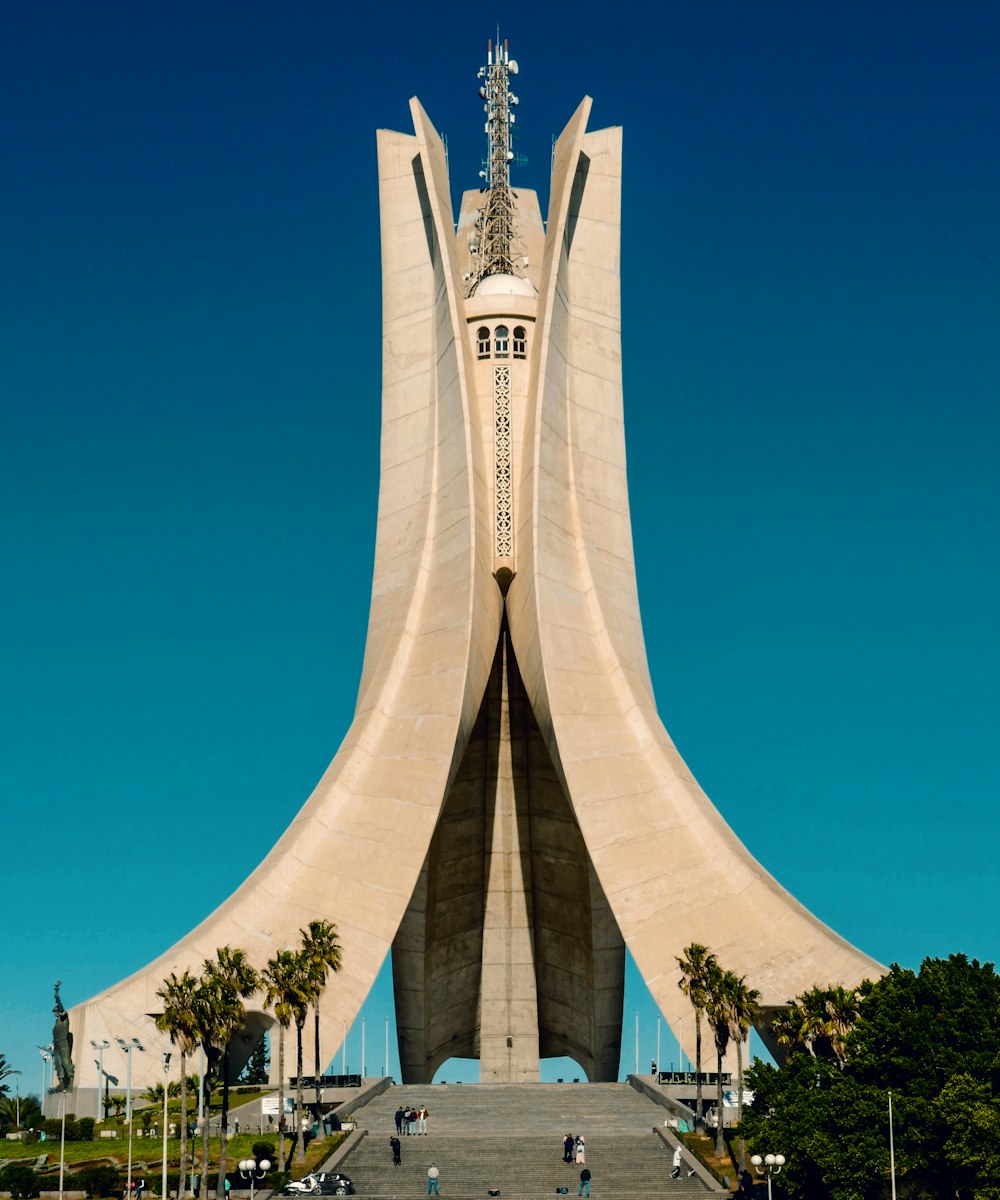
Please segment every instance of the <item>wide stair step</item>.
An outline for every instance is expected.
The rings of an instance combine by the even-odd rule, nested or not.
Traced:
[[[433,1161],[439,1168],[442,1200],[486,1200],[489,1189],[500,1189],[501,1200],[536,1200],[553,1197],[559,1187],[568,1187],[570,1198],[577,1195],[581,1166],[562,1162],[562,1139],[569,1133],[586,1138],[586,1164],[592,1173],[593,1200],[635,1200],[704,1194],[710,1190],[697,1176],[688,1178],[686,1162],[680,1180],[671,1180],[672,1151],[652,1129],[662,1124],[665,1111],[626,1084],[557,1084],[513,1085],[462,1085],[406,1086],[390,1088],[353,1116],[368,1133],[340,1167],[353,1179],[359,1195],[377,1200],[427,1195],[427,1168]],[[429,1109],[428,1135],[401,1136],[401,1166],[393,1166],[389,1138],[395,1134],[395,1109],[423,1105]]]

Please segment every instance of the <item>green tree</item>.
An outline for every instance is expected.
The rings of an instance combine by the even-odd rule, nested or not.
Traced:
[[[963,1073],[948,1080],[938,1097],[939,1127],[942,1135],[944,1155],[957,1189],[980,1200],[996,1200],[1000,1195],[1000,1103],[988,1084]]]
[[[8,1095],[9,1087],[5,1080],[15,1074],[19,1074],[8,1062],[4,1054],[0,1052],[0,1096]]]
[[[186,970],[181,976],[171,972],[155,995],[162,1001],[163,1011],[154,1018],[157,1028],[170,1036],[171,1044],[178,1048],[180,1056],[180,1096],[181,1100],[178,1195],[187,1197],[188,1115],[187,1091],[189,1080],[186,1071],[187,1059],[199,1045],[199,1029],[196,1009],[198,980]]]
[[[302,950],[314,979],[313,1011],[314,1015],[314,1067],[315,1071],[317,1115],[321,1101],[320,1077],[322,1073],[322,1063],[320,1049],[320,998],[325,990],[330,972],[338,972],[341,967],[341,951],[335,925],[329,921],[316,919],[310,922],[306,930],[299,930],[302,938]]]
[[[13,1162],[0,1169],[0,1188],[9,1192],[13,1200],[26,1200],[31,1196],[37,1185],[37,1178],[34,1170],[25,1163]]]
[[[723,1061],[730,1039],[730,1015],[732,1004],[731,990],[737,978],[732,972],[722,970],[716,965],[707,977],[705,1014],[712,1032],[717,1058],[717,1080],[716,1111],[717,1117],[715,1154],[720,1157],[725,1154],[725,1133],[723,1091]]]
[[[32,1128],[40,1125],[43,1118],[39,1098],[34,1095],[14,1097],[9,1096],[0,1097],[0,1127],[11,1130]]]
[[[837,989],[815,989],[799,998],[798,1029],[804,1030],[781,1069],[755,1062],[746,1075],[755,1094],[742,1126],[748,1145],[759,1152],[780,1151],[789,1159],[782,1177],[786,1194],[811,1200],[880,1200],[889,1194],[888,1111],[891,1090],[898,1196],[916,1198],[956,1197],[960,1200],[999,1200],[1000,1157],[1000,980],[992,967],[956,954],[947,959],[927,959],[917,973],[894,965],[881,980],[863,982],[856,996],[838,997]],[[817,1014],[823,1015],[825,1030],[818,1031]],[[817,992],[826,994],[824,1004],[817,1003]]]
[[[676,960],[681,973],[678,985],[691,1002],[695,1012],[696,1046],[696,1100],[695,1123],[696,1128],[700,1126],[703,1116],[702,1077],[702,1043],[701,1020],[708,1001],[708,984],[714,972],[718,970],[717,958],[703,944],[691,943]]]
[[[262,1085],[268,1083],[269,1073],[269,1054],[268,1035],[265,1031],[252,1052],[240,1077],[242,1083]]]
[[[740,1131],[739,1144],[739,1169],[745,1169],[745,1146],[742,1134],[743,1106],[743,1045],[751,1029],[760,1019],[760,992],[748,986],[745,977],[739,977],[728,971],[730,977],[727,989],[728,1003],[728,1016],[730,1037],[735,1041],[737,1052],[737,1127]]]
[[[279,1169],[286,1170],[284,1146],[285,1122],[285,1032],[294,1020],[297,1027],[304,1022],[310,1000],[310,993],[301,955],[293,950],[279,950],[267,963],[262,973],[261,978],[265,993],[265,1005],[273,1010],[278,1024],[278,1095],[279,1117],[278,1121],[279,1143],[278,1157]]]
[[[215,958],[204,960],[201,987],[204,991],[203,1014],[206,1022],[201,1037],[206,1050],[207,1077],[221,1072],[222,1092],[222,1108],[220,1124],[220,1149],[217,1185],[217,1196],[224,1196],[228,1132],[229,1086],[229,1059],[231,1039],[244,1028],[246,1021],[245,1001],[260,988],[260,977],[243,950],[225,946],[217,949]],[[203,1133],[203,1153],[204,1177],[207,1181],[209,1132],[206,1118]],[[214,1053],[209,1057],[209,1046]]]

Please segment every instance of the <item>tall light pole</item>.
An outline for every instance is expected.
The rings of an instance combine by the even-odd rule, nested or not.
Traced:
[[[635,1045],[634,1074],[638,1077],[639,1071],[639,1014],[637,1010],[635,1013]]]
[[[768,1200],[772,1200],[772,1176],[780,1173],[786,1161],[784,1155],[767,1153],[763,1158],[758,1154],[753,1155],[750,1160],[759,1176],[766,1176],[768,1189]]]
[[[128,1147],[127,1190],[131,1192],[132,1182],[132,1134],[133,1130],[132,1119],[132,1054],[134,1050],[144,1051],[144,1047],[137,1037],[133,1037],[130,1042],[126,1042],[122,1037],[116,1037],[116,1041],[127,1057],[126,1114],[126,1118],[128,1125]]]
[[[42,1059],[42,1086],[41,1099],[44,1106],[44,1098],[47,1093],[47,1069],[52,1059],[53,1045],[49,1044],[44,1046],[40,1045],[38,1046]]]
[[[16,1099],[15,1110],[15,1124],[17,1129],[20,1130],[20,1118],[19,1095],[19,1078],[15,1080],[16,1092],[15,1101]],[[8,1073],[14,1076],[21,1077],[22,1071],[15,1069],[11,1069]]]
[[[361,1075],[364,1079],[366,1066],[365,1059],[365,1018],[362,1016],[361,1023]]]
[[[656,1069],[658,1073],[662,1069],[660,1041],[661,1021],[660,1015],[658,1013],[657,1018],[656,1059]],[[654,1083],[658,1081],[654,1078]]]
[[[59,1200],[63,1200],[64,1188],[65,1164],[65,1140],[66,1118],[66,1095],[64,1091],[60,1095],[60,1108],[61,1124],[60,1147],[59,1188]]]
[[[162,1200],[168,1200],[167,1157],[167,1129],[168,1113],[167,1109],[168,1095],[169,1066],[171,1058],[171,1052],[162,1052],[162,1061],[164,1077],[162,1154],[162,1183],[161,1196]]]
[[[98,1120],[102,1120],[102,1105],[101,1100],[102,1090],[106,1093],[106,1085],[103,1067],[103,1051],[110,1047],[110,1040],[104,1039],[99,1041],[91,1039],[90,1043],[93,1049],[97,1050],[98,1054],[97,1066],[99,1074],[96,1115]],[[103,1118],[107,1117],[107,1106],[104,1105]]]
[[[385,1044],[384,1067],[384,1073],[385,1077],[389,1077],[389,1018],[385,1017]]]
[[[891,1089],[888,1093],[889,1140],[891,1176],[891,1192],[892,1200],[896,1200],[896,1179],[894,1153],[893,1115],[892,1094]]]

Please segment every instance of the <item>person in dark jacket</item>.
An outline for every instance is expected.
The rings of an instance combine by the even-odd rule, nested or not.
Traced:
[[[392,1152],[394,1166],[399,1166],[401,1163],[401,1144],[398,1136],[392,1136],[389,1140]]]
[[[589,1198],[590,1194],[591,1178],[591,1173],[589,1169],[585,1167],[580,1174],[580,1185],[578,1191],[578,1197],[584,1197]]]
[[[563,1148],[564,1152],[563,1161],[569,1163],[573,1161],[573,1156],[575,1141],[574,1135],[568,1133],[563,1140]]]

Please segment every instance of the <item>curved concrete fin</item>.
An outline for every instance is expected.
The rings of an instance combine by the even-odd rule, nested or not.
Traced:
[[[525,467],[519,543],[523,564],[507,598],[511,633],[530,699],[562,778],[594,866],[626,943],[664,1015],[675,1024],[690,1007],[679,990],[675,958],[692,940],[709,944],[726,966],[746,975],[768,1004],[781,1003],[811,985],[852,984],[883,969],[808,913],[753,859],[696,783],[657,716],[644,648],[632,550],[622,417],[619,281],[621,133],[614,129],[583,135],[575,117],[564,135],[569,149],[554,178],[542,294],[545,327],[526,444],[533,446],[534,460]]]
[[[457,315],[450,205],[440,140],[417,109],[418,137],[381,131],[378,142],[383,241],[383,421],[378,531],[369,628],[356,716],[331,766],[280,840],[243,885],[192,932],[139,972],[70,1011],[71,1026],[80,1047],[92,1039],[139,1035],[150,1050],[167,1046],[147,1016],[160,1008],[155,993],[168,973],[195,970],[222,945],[241,946],[259,966],[279,948],[294,946],[309,919],[324,918],[336,922],[345,964],[323,998],[323,1044],[332,1052],[356,1015],[388,951],[419,877],[446,792],[468,740],[489,675],[503,601],[489,575],[489,541],[483,550],[484,502],[476,496],[483,452],[471,434],[464,331]],[[151,1053],[134,1060],[134,1083],[141,1087],[159,1076],[159,1058]],[[97,1077],[89,1056],[77,1055],[77,1087],[94,1087]]]

